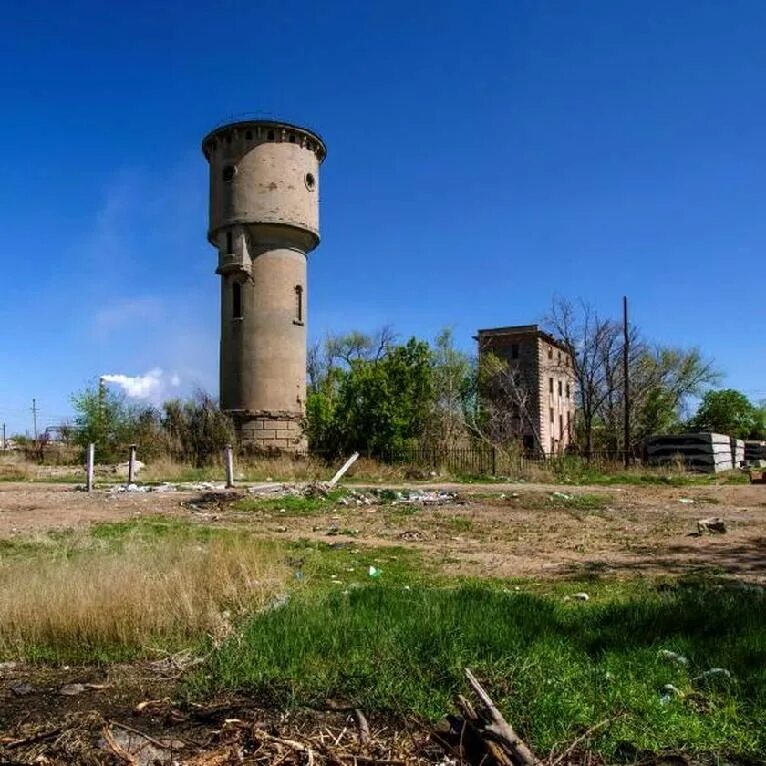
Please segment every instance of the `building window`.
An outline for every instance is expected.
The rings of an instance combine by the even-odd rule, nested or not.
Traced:
[[[290,135],[289,133],[288,142],[291,143],[295,143],[295,135],[291,133]]]
[[[270,141],[274,141],[275,139],[275,135],[274,130],[268,130],[267,135],[267,140]]]
[[[561,380],[559,380],[558,383],[558,393],[559,397],[561,397],[563,392],[563,384]]]
[[[242,308],[242,288],[241,283],[235,281],[232,285],[232,318],[236,319],[240,319],[243,317]]]
[[[553,423],[555,422],[554,410],[553,408],[549,408],[549,410],[550,422]]]
[[[554,392],[554,380],[551,376],[551,378],[549,378],[549,393],[553,394]]]
[[[559,415],[559,438],[563,440],[564,438],[564,422],[563,415]]]
[[[234,251],[233,246],[233,235],[231,231],[226,231],[226,253],[231,255]]]
[[[571,441],[572,436],[571,427],[571,411],[567,411],[567,431],[568,437]]]
[[[569,399],[570,397],[570,386],[568,382],[566,385],[566,398]]]
[[[517,344],[511,344],[510,349],[511,360],[512,359],[518,359],[519,355],[519,345]]]
[[[249,130],[245,132],[245,139],[249,141],[250,140],[252,140],[252,131],[249,131]]]
[[[303,287],[300,285],[296,285],[294,289],[295,291],[295,322],[303,325]]]
[[[548,349],[548,359],[551,360],[552,360],[553,356],[553,348],[549,346]]]
[[[313,174],[307,173],[305,177],[305,185],[309,191],[313,191],[316,186],[316,180]]]
[[[232,181],[236,172],[235,166],[231,165],[226,165],[223,169],[222,174],[222,178],[224,182],[228,182]]]

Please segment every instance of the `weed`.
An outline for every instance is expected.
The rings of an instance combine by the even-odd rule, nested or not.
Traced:
[[[73,661],[103,661],[139,656],[157,648],[181,648],[206,642],[209,636],[222,636],[233,627],[231,622],[263,605],[288,580],[288,569],[281,563],[276,546],[230,534],[208,535],[207,540],[176,525],[99,525],[92,537],[81,539],[75,536],[59,539],[55,545],[13,543],[14,556],[3,556],[0,566],[0,655],[34,660]]]

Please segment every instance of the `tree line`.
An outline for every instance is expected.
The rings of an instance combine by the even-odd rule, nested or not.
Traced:
[[[400,339],[390,326],[369,334],[357,331],[327,337],[308,348],[305,429],[311,451],[331,458],[355,451],[383,459],[423,444],[432,449],[448,449],[480,443],[507,450],[519,449],[519,420],[526,421],[533,433],[536,420],[530,386],[506,361],[487,353],[480,358],[456,347],[453,332],[446,328],[431,342],[419,338]],[[629,328],[628,375],[632,429],[630,443],[624,444],[624,410],[623,323],[601,315],[590,305],[555,298],[541,328],[561,341],[571,354],[576,403],[575,442],[581,453],[638,451],[647,436],[689,430],[710,430],[745,438],[766,438],[766,407],[750,402],[744,394],[730,389],[716,389],[723,375],[699,349],[654,344],[643,337],[638,327]],[[74,395],[74,440],[82,445],[95,441],[103,460],[123,459],[126,445],[136,442],[147,459],[163,454],[198,465],[204,464],[235,438],[233,423],[210,396],[201,392],[188,401],[166,401],[161,408],[132,403],[119,393],[98,384]]]

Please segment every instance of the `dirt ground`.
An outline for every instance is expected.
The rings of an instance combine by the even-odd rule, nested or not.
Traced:
[[[408,545],[437,560],[447,573],[505,577],[557,577],[589,574],[681,574],[702,569],[758,582],[766,582],[766,485],[715,485],[699,487],[636,486],[614,487],[567,487],[533,484],[431,484],[427,487],[458,493],[454,501],[432,507],[399,503],[333,505],[326,510],[301,516],[288,513],[232,510],[231,500],[250,496],[246,490],[119,493],[102,490],[87,495],[69,485],[0,483],[0,539],[111,521],[154,516],[185,518],[201,524],[247,525],[255,534],[283,539],[319,539],[329,541],[354,541],[361,545]],[[697,534],[697,520],[713,516],[726,520],[726,534]]]
[[[89,495],[66,484],[1,482],[0,487],[0,540],[31,537],[100,522],[156,517],[179,518],[203,525],[244,526],[259,536],[288,540],[311,539],[358,545],[410,546],[447,573],[499,577],[580,577],[595,573],[621,575],[714,572],[753,582],[766,582],[766,485],[731,485],[674,488],[665,486],[577,487],[531,484],[430,484],[426,487],[456,494],[438,506],[393,502],[369,502],[370,494],[358,486],[359,495],[302,516],[288,511],[236,510],[238,500],[256,497],[246,489],[134,493],[99,490]],[[0,662],[0,764],[180,764],[206,766],[240,763],[416,764],[443,763],[443,753],[430,740],[423,724],[369,720],[371,739],[362,744],[354,711],[305,711],[288,714],[259,708],[257,699],[209,700],[205,706],[179,702],[177,683],[183,672],[184,657],[121,666],[53,667]],[[723,534],[698,534],[697,520],[713,516],[724,518],[728,530]]]

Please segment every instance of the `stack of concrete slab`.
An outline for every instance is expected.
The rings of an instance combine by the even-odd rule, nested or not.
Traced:
[[[666,465],[680,460],[687,469],[710,473],[730,470],[734,467],[732,439],[727,435],[703,432],[651,437],[646,441],[645,448],[647,462],[654,465]]]
[[[744,458],[747,463],[752,464],[758,464],[762,461],[766,461],[766,441],[752,440],[746,440],[744,443]]]
[[[741,467],[745,460],[745,444],[744,440],[738,439],[731,437],[731,449],[732,461],[735,468]]]

